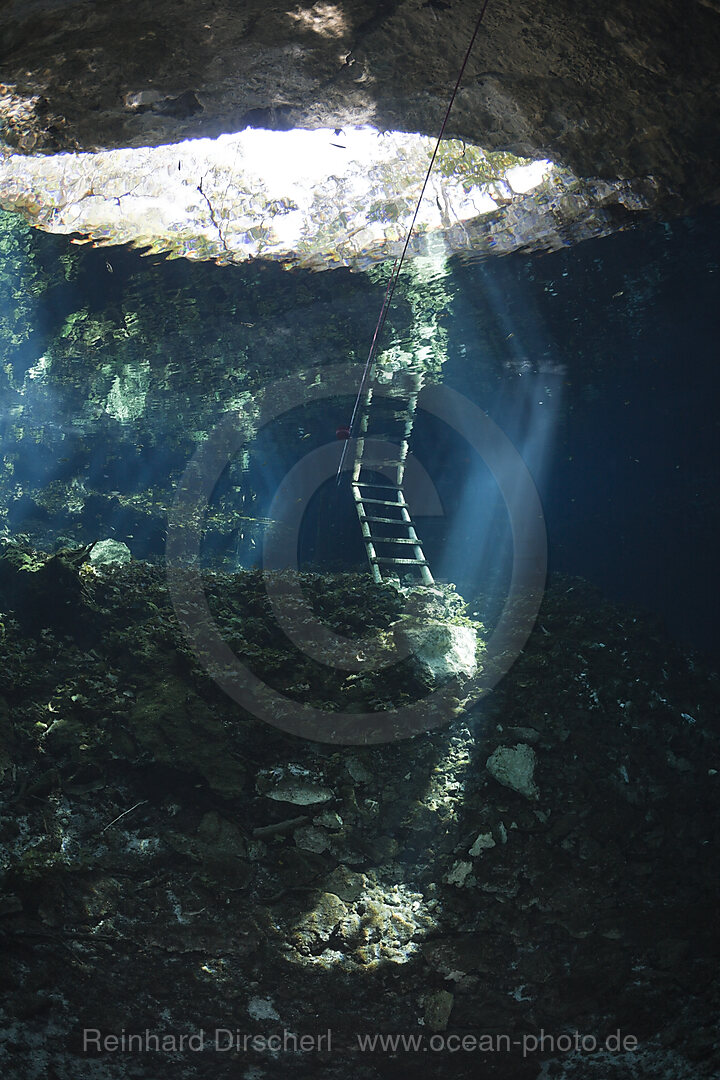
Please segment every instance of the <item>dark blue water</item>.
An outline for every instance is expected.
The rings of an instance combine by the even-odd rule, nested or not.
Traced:
[[[455,313],[445,380],[483,406],[520,448],[535,428],[535,446],[524,455],[542,497],[548,532],[550,570],[585,575],[611,596],[658,615],[674,636],[715,651],[720,644],[716,607],[720,577],[717,550],[720,516],[717,463],[720,457],[720,215],[714,210],[692,219],[661,224],[583,244],[565,251],[534,258],[507,258],[482,267],[458,267]],[[461,348],[480,321],[494,336],[508,375],[489,388],[469,374]],[[450,517],[473,516],[462,504],[463,479],[475,466],[450,435],[442,456],[453,463],[444,483],[444,498]]]

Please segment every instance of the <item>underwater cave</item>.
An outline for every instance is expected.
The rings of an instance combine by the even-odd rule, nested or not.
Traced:
[[[716,0],[611,0],[602,10],[570,0],[546,7],[503,0],[355,0],[296,2],[37,0],[0,5],[0,972],[0,1074],[8,1080],[270,1080],[291,1078],[553,1080],[712,1080],[720,1075],[717,905],[720,757],[718,649],[720,233],[717,86],[720,79],[720,10]]]

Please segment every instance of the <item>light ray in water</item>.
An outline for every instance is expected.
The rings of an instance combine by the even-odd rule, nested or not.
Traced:
[[[477,268],[497,333],[494,338],[504,340],[506,352],[503,362],[504,378],[491,400],[479,402],[516,447],[541,494],[551,461],[562,396],[563,366],[547,357],[547,335],[537,312],[527,308],[523,313],[523,325],[519,326],[512,317],[495,278],[482,267]],[[455,490],[449,530],[438,566],[441,578],[452,580],[465,589],[495,598],[503,595],[509,581],[513,556],[511,531],[506,508],[497,484],[486,464],[475,453],[469,458],[465,454],[465,468],[455,475]]]

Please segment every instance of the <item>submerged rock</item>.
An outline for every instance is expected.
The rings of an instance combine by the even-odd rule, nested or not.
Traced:
[[[305,914],[296,927],[290,940],[294,948],[302,955],[310,955],[322,953],[328,946],[339,925],[349,916],[349,909],[338,896],[330,892],[322,892],[317,898],[312,909]]]
[[[468,853],[473,857],[479,856],[483,851],[488,850],[496,846],[496,842],[491,833],[480,833],[473,844]]]
[[[539,792],[534,780],[534,772],[536,764],[536,756],[533,748],[526,744],[520,743],[512,747],[499,746],[492,755],[487,759],[486,766],[491,775],[502,785],[509,788],[530,799],[538,799]]]
[[[266,771],[260,774],[257,781],[257,791],[272,800],[303,806],[324,803],[333,798],[333,792],[328,788],[314,779],[306,770],[290,765],[287,769],[281,768]]]
[[[110,538],[96,542],[93,546],[89,557],[91,563],[97,567],[113,565],[123,565],[131,561],[130,548],[124,543]]]
[[[440,989],[429,994],[425,997],[425,1010],[424,1014],[425,1024],[431,1032],[441,1032],[447,1029],[454,1002],[454,997],[449,991]]]
[[[478,640],[476,629],[466,625],[456,625],[438,620],[415,626],[403,622],[396,630],[398,641],[412,652],[415,664],[422,675],[433,684],[457,676],[473,677],[477,671],[476,652]]]

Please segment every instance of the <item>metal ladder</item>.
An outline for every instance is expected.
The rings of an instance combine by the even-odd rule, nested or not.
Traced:
[[[351,487],[371,570],[376,583],[403,573],[416,573],[423,585],[432,585],[434,580],[415,529],[403,490],[403,483],[409,440],[413,427],[418,398],[422,385],[422,371],[407,367],[393,372],[389,380],[379,378],[387,372],[376,364],[360,404],[360,417],[355,440]]]

